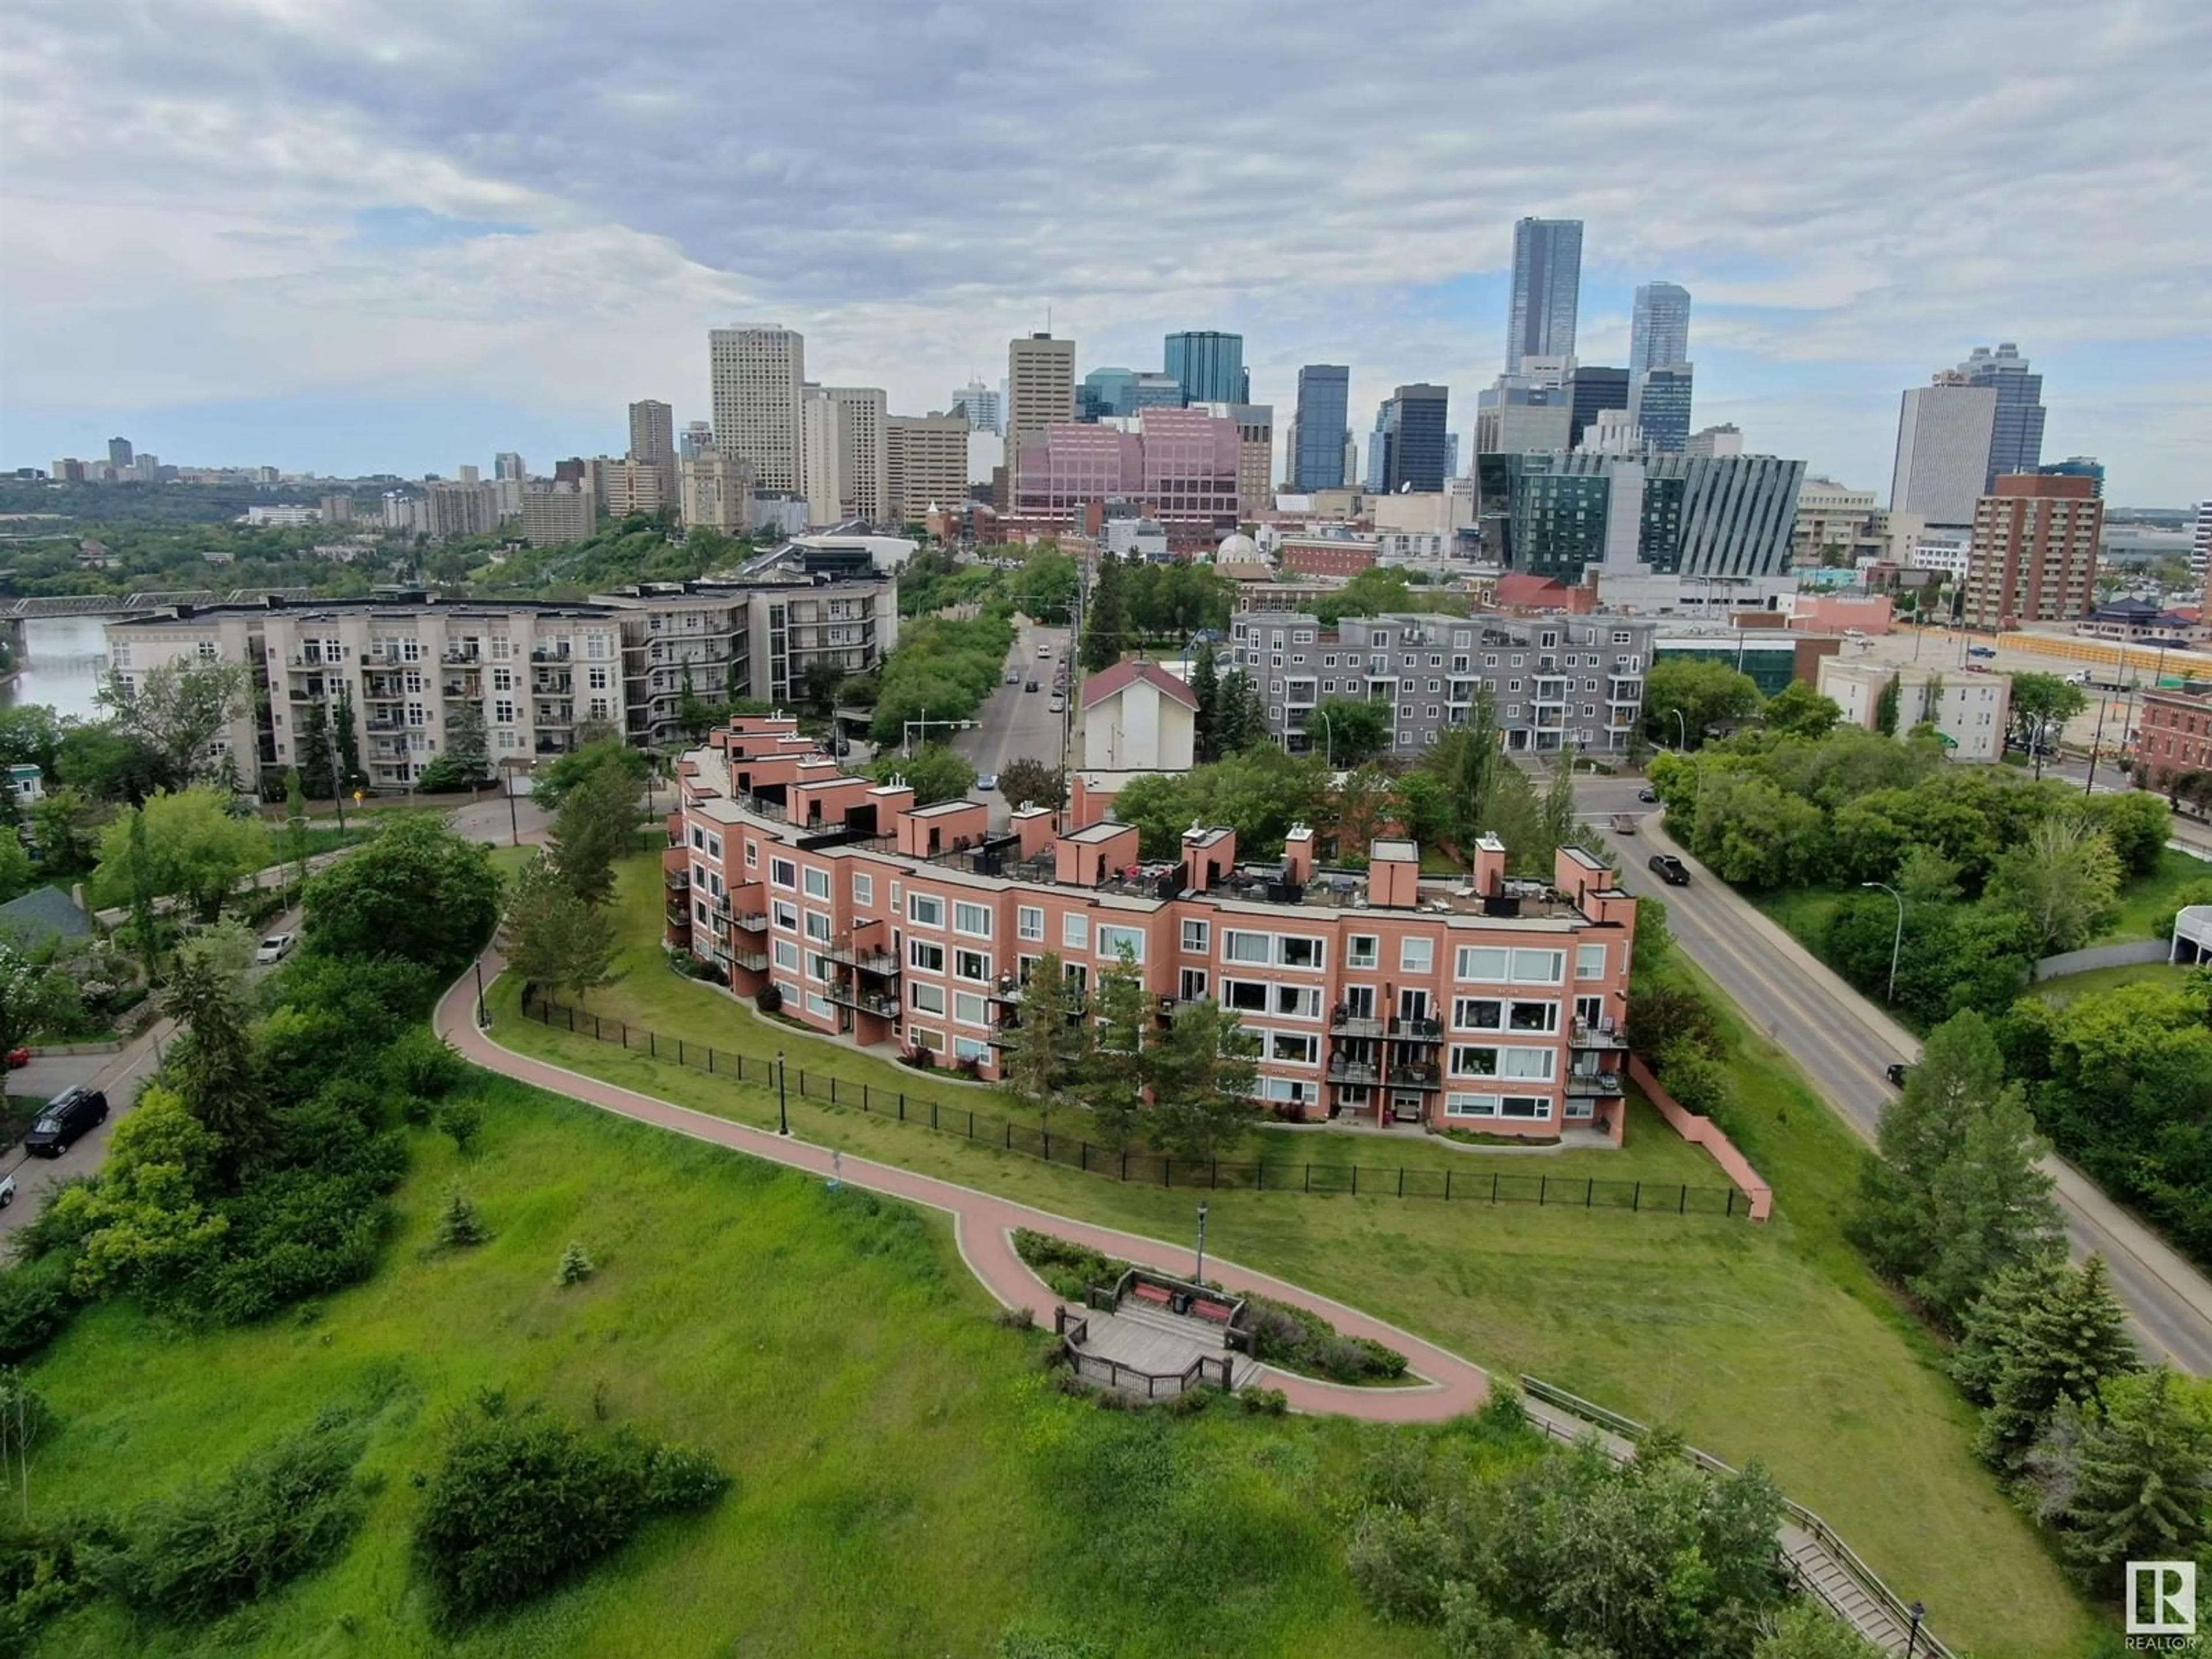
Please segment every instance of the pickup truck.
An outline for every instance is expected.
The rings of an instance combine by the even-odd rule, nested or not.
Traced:
[[[1670,854],[1654,854],[1648,861],[1650,868],[1668,885],[1686,886],[1691,883],[1690,873],[1680,858]]]

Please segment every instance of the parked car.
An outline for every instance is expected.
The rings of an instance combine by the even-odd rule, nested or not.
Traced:
[[[9,1069],[16,1069],[27,1066],[32,1058],[32,1052],[28,1046],[19,1046],[8,1051],[6,1061]]]
[[[296,935],[289,932],[280,932],[265,937],[260,941],[255,954],[255,963],[264,965],[276,963],[288,955],[296,941]]]
[[[1053,656],[1053,648],[1049,643],[1040,643],[1036,649],[1036,655],[1040,659],[1049,659]]]
[[[1048,712],[1056,713],[1063,712],[1066,706],[1066,698],[1061,696],[1055,695],[1051,700],[1048,705]]]
[[[1987,673],[1991,672],[1987,663],[1977,661],[1969,661],[1964,665],[1966,672],[1976,673]]]
[[[1011,685],[1020,684],[1023,677],[1018,670],[1009,669],[1005,677],[1005,683]]]
[[[1031,693],[1037,692],[1040,689],[1040,683],[1033,678],[1027,681],[1024,687],[1025,692]]]
[[[23,1139],[27,1153],[58,1158],[83,1135],[106,1118],[109,1106],[103,1091],[81,1085],[65,1091],[51,1100]]]
[[[1689,872],[1680,858],[1670,854],[1654,854],[1649,860],[1649,867],[1667,884],[1679,886],[1690,884],[1691,878]]]
[[[978,792],[991,792],[997,788],[999,781],[998,775],[993,771],[978,775],[975,787]]]
[[[1912,1067],[1904,1063],[1893,1062],[1886,1067],[1886,1078],[1891,1085],[1900,1089],[1904,1087],[1912,1071]]]
[[[13,1202],[16,1194],[16,1182],[13,1175],[0,1176],[0,1208],[3,1208]]]
[[[1655,789],[1647,787],[1639,789],[1637,799],[1641,804],[1656,804],[1659,799]]]
[[[1997,654],[1994,648],[1987,646],[1975,645],[1967,647],[1966,653],[1969,657],[1988,659],[1992,659]]]

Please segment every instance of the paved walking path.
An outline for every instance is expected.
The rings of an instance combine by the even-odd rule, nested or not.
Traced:
[[[1186,1276],[1194,1267],[1190,1251],[1121,1231],[1047,1212],[964,1186],[846,1153],[838,1170],[844,1182],[948,1212],[963,1259],[991,1294],[1005,1306],[1027,1309],[1047,1322],[1057,1298],[1015,1254],[1011,1235],[1018,1227],[1048,1232],[1171,1275]],[[1235,1291],[1254,1291],[1320,1313],[1346,1335],[1370,1337],[1405,1353],[1421,1384],[1371,1390],[1267,1370],[1262,1381],[1283,1390],[1294,1409],[1393,1422],[1437,1422],[1474,1409],[1488,1394],[1486,1372],[1457,1355],[1340,1303],[1209,1255],[1208,1274]],[[617,1114],[823,1176],[831,1175],[831,1149],[687,1109],[512,1051],[475,1024],[473,979],[465,975],[444,995],[435,1013],[435,1029],[466,1058],[494,1072]],[[488,981],[504,966],[493,950],[481,962]]]

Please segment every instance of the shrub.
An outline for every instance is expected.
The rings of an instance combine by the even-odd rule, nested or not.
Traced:
[[[449,1628],[534,1596],[619,1548],[648,1515],[657,1510],[703,1508],[726,1490],[729,1480],[704,1453],[653,1444],[625,1431],[592,1439],[533,1407],[512,1415],[489,1399],[475,1417],[459,1424],[441,1467],[431,1480],[414,1535],[415,1560],[430,1585],[439,1620]]]
[[[1288,1407],[1287,1396],[1282,1390],[1267,1389],[1255,1385],[1248,1385],[1238,1392],[1238,1401],[1247,1414],[1279,1416],[1286,1413]]]
[[[218,1617],[332,1559],[350,1536],[363,1509],[351,1475],[362,1445],[358,1433],[337,1424],[283,1437],[251,1452],[212,1486],[199,1486],[142,1508],[129,1527],[130,1545],[110,1567],[112,1586],[124,1601],[179,1622]]]
[[[33,1258],[0,1273],[0,1362],[15,1364],[36,1355],[66,1324],[76,1304],[70,1287],[73,1264],[67,1255],[56,1253]]]
[[[402,1031],[385,1049],[385,1072],[395,1086],[404,1093],[437,1101],[459,1085],[467,1075],[467,1065],[450,1045],[425,1027]]]
[[[755,996],[756,1007],[763,1013],[772,1015],[780,1012],[783,1003],[782,992],[775,986],[771,984],[763,987]]]
[[[1031,1310],[1025,1307],[1003,1307],[995,1310],[992,1316],[994,1322],[1006,1329],[1026,1332],[1035,1328],[1035,1322]]]
[[[1660,1050],[1657,1072],[1668,1091],[1686,1110],[1707,1117],[1726,1101],[1727,1080],[1721,1066],[1698,1046],[1680,1039]]]
[[[0,1523],[0,1652],[14,1654],[29,1650],[39,1624],[92,1597],[98,1591],[90,1572],[92,1564],[121,1548],[125,1541],[110,1523],[94,1517],[73,1517],[42,1524]]]
[[[1081,1303],[1091,1285],[1112,1285],[1130,1265],[1085,1246],[1024,1229],[1017,1229],[1013,1239],[1017,1253],[1062,1301]]]
[[[595,1271],[595,1266],[581,1241],[573,1241],[566,1247],[556,1270],[556,1285],[563,1287],[572,1286],[588,1279]]]
[[[482,1127],[483,1115],[480,1106],[472,1100],[448,1100],[436,1109],[435,1119],[438,1127],[453,1139],[458,1151],[465,1154],[470,1152]]]
[[[1259,1296],[1247,1296],[1244,1322],[1254,1358],[1284,1369],[1344,1382],[1357,1383],[1389,1380],[1404,1375],[1409,1364],[1405,1356],[1371,1339],[1341,1336],[1327,1320],[1304,1309]]]
[[[458,1186],[449,1192],[435,1236],[436,1245],[448,1249],[474,1246],[485,1243],[491,1236],[476,1205]]]

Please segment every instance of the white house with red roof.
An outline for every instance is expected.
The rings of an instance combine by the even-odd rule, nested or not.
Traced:
[[[1183,771],[1194,765],[1197,697],[1192,688],[1158,662],[1132,658],[1085,679],[1082,692],[1085,765],[1109,771]]]

